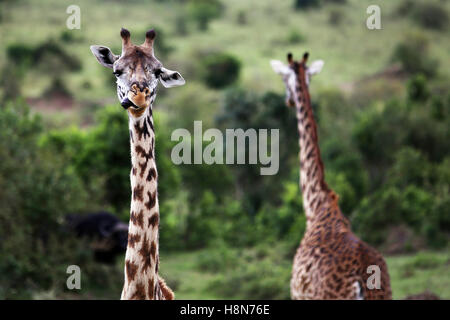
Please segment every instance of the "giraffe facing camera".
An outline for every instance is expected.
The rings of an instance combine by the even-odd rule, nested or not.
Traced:
[[[127,248],[125,258],[125,276],[121,299],[152,300],[170,300],[174,298],[174,294],[159,275],[159,211],[157,177],[158,179],[155,157],[155,137],[152,108],[153,103],[156,97],[156,88],[159,81],[166,88],[183,85],[185,81],[179,72],[166,69],[154,55],[153,44],[157,33],[153,30],[147,31],[145,40],[142,45],[134,45],[131,41],[131,33],[122,27],[120,34],[122,41],[122,50],[121,55],[114,54],[108,47],[96,45],[89,47],[100,64],[112,70],[117,79],[117,93],[121,106],[128,111],[129,119],[129,128],[132,168],[130,174],[132,193]]]

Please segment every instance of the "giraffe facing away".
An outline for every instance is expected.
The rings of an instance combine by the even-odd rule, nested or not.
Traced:
[[[141,45],[132,44],[129,30],[122,29],[120,33],[122,40],[122,50],[121,55],[115,55],[108,47],[96,45],[89,47],[101,65],[112,69],[117,79],[117,94],[122,107],[127,110],[129,121],[129,129],[132,167],[130,175],[132,193],[127,247],[125,259],[124,286],[122,292],[121,299],[153,300],[170,300],[174,299],[174,294],[158,274],[159,260],[159,207],[157,189],[157,171],[155,159],[155,136],[152,112],[152,108],[156,95],[156,88],[159,81],[166,88],[183,85],[185,81],[178,72],[166,69],[154,55],[153,44],[156,34],[154,30],[147,31],[145,42]]]
[[[305,53],[302,60],[298,61],[293,60],[292,54],[288,54],[288,65],[276,60],[271,61],[272,68],[277,74],[281,75],[286,87],[286,104],[290,107],[295,107],[297,116],[300,152],[300,185],[302,193],[304,210],[307,220],[306,231],[294,258],[290,288],[292,299],[391,299],[390,281],[386,264],[381,254],[353,234],[348,220],[342,213],[338,205],[338,196],[326,184],[324,176],[324,168],[321,158],[318,142],[317,130],[310,99],[309,90],[310,76],[320,72],[324,64],[322,60],[314,61],[308,68],[306,64],[309,53]]]

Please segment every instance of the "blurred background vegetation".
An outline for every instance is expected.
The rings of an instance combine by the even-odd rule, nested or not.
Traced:
[[[119,299],[123,278],[123,256],[113,266],[95,263],[87,241],[74,238],[63,229],[64,215],[108,210],[127,223],[130,197],[129,174],[130,167],[127,116],[117,101],[113,75],[97,63],[88,47],[93,44],[105,45],[120,53],[119,28],[128,27],[136,44],[143,41],[146,29],[157,28],[156,54],[167,68],[181,71],[188,84],[168,92],[161,87],[155,106],[161,223],[161,271],[179,299],[227,298],[266,299],[288,299],[292,258],[306,227],[298,183],[298,150],[295,112],[285,107],[283,82],[270,68],[269,59],[284,60],[288,50],[298,57],[307,49],[313,59],[324,59],[324,71],[313,79],[311,93],[320,136],[320,144],[328,183],[340,196],[341,208],[352,222],[355,233],[385,254],[390,272],[394,298],[400,299],[428,290],[445,299],[450,299],[450,91],[449,1],[313,0],[230,0],[108,1],[104,0],[56,1],[0,0],[0,298],[5,299]],[[280,128],[280,172],[274,176],[260,176],[258,166],[174,165],[170,159],[172,131],[177,128],[192,128],[194,120],[203,120],[203,128]],[[67,265],[78,264],[82,270],[82,290],[65,290]],[[365,25],[367,7],[373,3],[381,6],[382,30],[369,31]],[[66,29],[66,8],[73,3],[81,7],[81,30]]]

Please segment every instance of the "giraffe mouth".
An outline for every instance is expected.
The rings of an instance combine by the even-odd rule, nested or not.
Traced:
[[[150,92],[147,88],[143,90],[145,91],[140,91],[130,90],[127,95],[127,96],[121,103],[122,106],[126,109],[130,108],[130,107],[135,110],[139,110],[147,108],[149,106],[149,102]]]
[[[121,102],[121,106],[125,109],[127,110],[127,109],[131,107],[135,109],[139,109],[141,107],[138,107],[134,102],[133,103],[130,99],[126,98]]]

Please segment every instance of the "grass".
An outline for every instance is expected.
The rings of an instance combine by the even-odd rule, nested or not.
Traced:
[[[315,80],[313,90],[323,87],[338,86],[380,71],[388,65],[393,48],[409,30],[420,29],[411,19],[398,17],[394,14],[399,2],[375,0],[350,0],[339,9],[343,16],[342,22],[337,27],[329,24],[329,15],[336,10],[336,5],[326,5],[319,10],[298,11],[292,10],[292,1],[279,2],[275,8],[272,0],[231,0],[224,2],[226,9],[222,17],[213,21],[206,32],[197,31],[193,23],[188,23],[188,35],[177,35],[175,25],[177,17],[185,14],[185,8],[177,1],[158,1],[146,2],[135,0],[130,2],[78,0],[72,3],[81,7],[81,30],[70,30],[81,40],[65,45],[71,53],[79,57],[83,64],[83,71],[66,76],[69,87],[77,100],[103,100],[113,96],[110,86],[105,79],[107,71],[96,62],[89,49],[90,44],[102,44],[120,51],[119,31],[122,26],[129,28],[136,44],[143,40],[145,30],[153,26],[161,27],[165,32],[168,44],[175,49],[170,58],[163,61],[169,68],[177,68],[184,74],[188,84],[192,81],[191,70],[197,51],[226,50],[240,59],[243,66],[241,81],[245,87],[262,92],[269,89],[283,90],[281,81],[267,81],[275,77],[269,65],[270,58],[284,60],[287,52],[291,51],[298,57],[306,50],[310,51],[312,59],[324,59],[326,63],[322,75]],[[65,24],[67,17],[65,3],[54,0],[43,0],[38,3],[25,0],[7,4],[8,16],[4,17],[1,27],[4,31],[0,45],[0,58],[4,58],[4,50],[9,44],[19,42],[37,44],[49,38],[59,38],[62,31],[67,31]],[[438,58],[443,76],[448,77],[450,68],[450,42],[446,40],[449,32],[422,31],[430,38],[432,45],[432,54]],[[367,6],[377,3],[381,8],[383,30],[368,30],[365,25]],[[44,89],[46,80],[40,73],[31,73],[24,82],[27,96],[39,96]],[[297,31],[304,39],[298,44],[290,43],[288,34]],[[238,24],[237,18],[244,11],[246,15],[246,25]],[[449,9],[450,2],[440,2]],[[84,87],[84,83],[91,83],[89,88]]]
[[[408,255],[390,256],[386,258],[389,270],[394,299],[402,299],[409,295],[421,293],[428,290],[436,294],[442,299],[450,299],[450,251],[436,252],[426,251]],[[170,275],[167,279],[168,281],[176,284],[174,288],[177,299],[228,299],[234,297],[224,296],[216,293],[211,287],[221,275],[223,271],[214,273],[201,270],[196,266],[200,256],[211,252],[215,249],[206,249],[198,251],[179,253],[163,254],[161,262],[161,269],[165,274]],[[251,254],[255,249],[244,249],[242,253],[243,256]],[[241,292],[236,292],[234,298],[252,298],[250,297],[242,297]],[[288,283],[285,289],[288,290]],[[283,262],[279,265],[285,265]]]
[[[197,264],[199,255],[206,251],[202,250],[201,251],[191,252],[183,252],[171,254],[165,256],[161,256],[161,269],[162,275],[176,294],[176,299],[224,299],[224,297],[217,295],[208,288],[211,282],[215,280],[217,275],[199,270]],[[167,273],[168,277],[164,277]]]
[[[394,299],[400,299],[410,295],[419,293],[428,290],[436,294],[443,299],[450,299],[450,250],[443,252],[421,252],[410,255],[404,255],[386,258],[391,278],[391,283]]]

